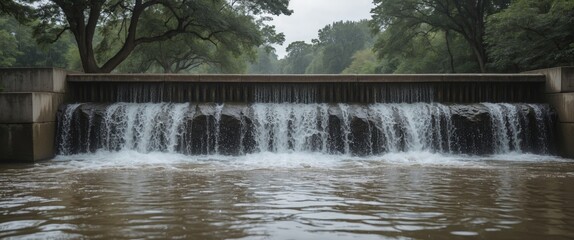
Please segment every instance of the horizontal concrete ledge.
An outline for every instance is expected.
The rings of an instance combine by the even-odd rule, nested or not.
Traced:
[[[545,82],[545,74],[393,74],[371,75],[238,75],[234,74],[222,75],[196,75],[174,74],[67,74],[67,82],[208,82],[215,83],[219,82],[256,83],[326,83],[349,82],[393,83],[414,82],[418,83],[431,82]]]
[[[565,157],[574,159],[574,123],[559,123],[558,130],[559,143],[560,145],[559,149],[561,149],[561,155]]]
[[[574,92],[574,66],[569,66],[567,67],[560,67],[544,69],[535,70],[526,72],[524,72],[528,74],[532,74],[536,73],[545,75],[547,79],[546,84],[546,92],[549,93],[572,92]]]
[[[65,70],[56,68],[0,68],[0,87],[3,88],[3,92],[46,92],[65,93],[65,80],[67,73]]]
[[[56,121],[56,113],[59,105],[64,102],[64,94],[60,93],[34,92],[24,93],[8,93],[2,92],[0,95],[0,123],[27,123],[48,122],[52,122]]]
[[[54,157],[55,149],[54,138],[56,126],[56,122],[46,122],[48,123],[14,124],[0,124],[0,154],[0,163],[31,163],[37,161],[49,159]]]

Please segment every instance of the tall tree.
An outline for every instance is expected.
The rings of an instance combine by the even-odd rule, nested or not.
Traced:
[[[319,30],[318,39],[313,39],[315,55],[312,62],[306,73],[327,73],[336,74],[340,73],[351,64],[353,55],[358,51],[371,44],[372,40],[367,20],[357,21],[341,21],[330,24]]]
[[[464,38],[473,52],[477,62],[480,67],[481,72],[485,72],[488,59],[485,42],[484,40],[486,17],[491,14],[498,12],[508,6],[510,0],[404,0],[374,0],[376,7],[372,10],[373,16],[372,23],[375,31],[382,31],[390,28],[415,29],[419,28],[424,24],[436,29],[457,33]]]
[[[378,67],[379,62],[377,60],[376,55],[369,47],[364,49],[356,52],[353,56],[353,60],[351,64],[341,73],[346,74],[375,74],[379,72],[380,65]]]
[[[291,74],[304,74],[311,61],[313,57],[313,46],[303,41],[297,41],[290,43],[286,49],[288,55],[282,61],[282,73]]]
[[[61,34],[68,30],[72,32],[76,41],[83,67],[85,72],[110,72],[128,57],[137,46],[149,43],[168,40],[182,33],[197,40],[217,42],[219,36],[223,34],[230,34],[235,35],[237,41],[243,41],[255,46],[260,45],[264,40],[260,33],[260,29],[253,15],[260,14],[269,14],[278,15],[292,13],[288,8],[289,0],[236,0],[232,1],[222,0],[136,0],[132,1],[124,0],[53,0],[49,1],[35,0],[26,0],[22,1],[10,1],[19,5],[35,9],[37,18],[42,22],[36,28],[39,39],[50,40],[57,39]],[[117,49],[114,53],[98,62],[98,49],[108,50]],[[154,26],[154,31],[142,31],[141,24]],[[95,41],[96,31],[101,31],[102,40],[98,42]],[[118,43],[119,47],[113,48],[114,44]]]
[[[23,0],[18,2],[9,0],[5,0],[7,1],[0,1],[0,16],[7,15],[11,16],[20,21],[24,22],[30,20],[33,13],[32,8],[22,3],[28,3],[34,0]]]
[[[251,41],[242,41],[242,39],[238,39],[236,34],[224,32],[217,35],[218,36],[210,41],[205,41],[185,33],[177,36],[166,42],[162,41],[150,43],[141,47],[137,47],[132,54],[126,61],[131,63],[120,65],[119,70],[131,72],[152,71],[160,70],[165,73],[169,73],[188,72],[192,69],[198,67],[203,64],[207,64],[217,66],[225,73],[243,72],[245,69],[237,69],[238,64],[230,64],[228,63],[243,55],[247,58],[255,56],[255,50]],[[284,40],[284,34],[275,32],[275,27],[265,25],[265,22],[272,19],[265,17],[258,20],[257,23],[261,31],[261,35],[264,39],[265,45],[260,48],[270,51],[273,49],[268,45],[274,43],[281,44]],[[142,27],[142,32],[152,34],[156,27],[151,24],[144,24]]]
[[[382,63],[379,69],[382,73],[441,73],[464,72],[479,72],[480,68],[476,62],[473,53],[464,39],[459,35],[447,35],[427,25],[422,25],[417,28],[390,28],[380,34],[376,43],[375,48]]]
[[[488,19],[486,40],[489,45],[489,54],[491,55],[493,67],[501,71],[520,71],[564,65],[574,65],[574,1],[568,0],[515,0],[510,7],[502,12],[492,15]]]
[[[68,68],[67,51],[76,47],[73,38],[68,34],[62,36],[60,40],[52,44],[37,44],[32,35],[33,31],[31,27],[20,24],[13,16],[0,16],[0,67],[57,67]]]
[[[248,73],[257,74],[271,74],[280,72],[279,60],[277,55],[273,49],[266,49],[265,47],[261,47],[257,49],[257,57],[254,62],[250,64],[248,69]]]

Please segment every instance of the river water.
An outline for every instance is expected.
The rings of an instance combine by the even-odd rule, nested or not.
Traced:
[[[574,161],[552,157],[523,154],[511,154],[483,157],[437,154],[425,152],[389,154],[364,158],[307,153],[260,153],[237,157],[211,156],[190,156],[162,153],[139,153],[135,151],[99,152],[90,154],[61,156],[54,160],[30,165],[0,165],[0,238],[61,239],[96,238],[107,239],[140,238],[181,239],[463,239],[472,238],[495,239],[574,239]]]

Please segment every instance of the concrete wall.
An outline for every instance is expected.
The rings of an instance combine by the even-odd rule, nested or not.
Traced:
[[[556,109],[559,121],[558,126],[558,136],[559,148],[563,157],[574,158],[574,67],[559,67],[557,68],[553,68],[531,71],[528,73],[541,73],[545,75],[547,79],[545,89],[547,102]]]
[[[526,102],[535,103],[544,101],[544,93],[545,75],[538,74],[407,74],[385,75],[201,75],[149,74],[68,74],[68,100],[72,102],[303,102],[336,103],[369,103],[382,102],[386,103],[415,102],[473,103],[480,102]]]
[[[59,105],[63,103],[66,83],[66,71],[60,69],[46,68],[16,68],[4,69],[0,68],[0,86],[3,90],[0,94],[0,163],[12,162],[25,163],[52,158],[55,153],[54,144],[56,125],[56,112]]]
[[[546,99],[557,110],[559,117],[559,142],[562,156],[574,158],[574,67],[565,67],[539,70],[524,74],[446,74],[408,75],[169,75],[159,75],[67,74],[65,70],[49,68],[32,68],[0,69],[0,118],[0,162],[31,162],[52,158],[55,152],[56,111],[66,98],[72,101],[117,101],[120,96],[113,93],[119,91],[121,86],[131,88],[140,85],[151,86],[155,94],[159,88],[180,90],[159,95],[171,97],[160,101],[215,101],[219,100],[250,101],[249,95],[240,93],[250,86],[256,87],[289,84],[298,84],[305,88],[314,86],[320,94],[323,91],[338,92],[336,97],[327,97],[317,100],[326,102],[344,100],[352,102],[370,102],[377,101],[374,89],[390,89],[395,85],[407,85],[414,88],[432,86],[433,100],[447,102],[506,101],[539,102],[542,87],[545,83]],[[202,95],[185,96],[177,92],[196,92],[202,92],[206,99],[197,97]],[[237,87],[226,89],[234,83]],[[65,96],[68,85],[71,89]],[[504,99],[497,98],[502,95]]]

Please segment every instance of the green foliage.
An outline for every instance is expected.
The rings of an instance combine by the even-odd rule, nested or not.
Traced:
[[[196,40],[198,39],[189,38],[184,34],[172,38],[169,42],[156,42],[143,45],[136,48],[129,58],[120,65],[117,70],[121,72],[156,72],[171,73],[188,72],[193,69],[206,64],[215,66],[222,70],[220,72],[229,73],[242,72],[244,67],[234,62],[243,55],[249,56],[252,53],[248,46],[243,46],[248,49],[244,49],[240,44],[231,44],[231,39],[227,39],[226,43]]]
[[[372,40],[367,20],[363,20],[358,22],[346,21],[341,21],[330,24],[319,30],[317,39],[312,40],[313,44],[309,44],[302,41],[297,41],[290,44],[287,49],[288,55],[281,61],[282,69],[282,73],[297,74],[309,73],[312,74],[336,74],[340,73],[352,63],[354,54],[372,44]]]
[[[512,71],[512,72],[566,65],[574,65],[574,1],[568,0],[515,0],[509,8],[502,12],[492,15],[488,19],[487,36],[486,40],[490,47],[489,52],[492,58],[491,66],[500,71]]]
[[[103,0],[92,1],[82,0],[58,0],[46,1],[22,0],[20,1],[10,1],[24,7],[33,8],[40,23],[35,28],[36,38],[43,42],[51,41],[60,38],[65,31],[71,31],[76,41],[83,69],[87,72],[110,72],[127,59],[136,47],[148,45],[137,49],[158,49],[169,45],[174,48],[178,45],[183,53],[208,59],[205,52],[192,52],[204,47],[205,43],[189,48],[189,43],[210,42],[218,50],[209,52],[216,55],[224,53],[237,57],[243,52],[268,42],[275,42],[284,38],[279,34],[274,34],[274,28],[264,24],[264,20],[255,18],[260,14],[290,14],[288,7],[289,0],[241,0],[237,1],[211,0],[184,1],[180,0],[147,1]],[[173,71],[189,64],[170,59],[173,64],[169,67],[164,67],[164,71]],[[172,40],[173,44],[150,46],[148,44]],[[147,53],[133,58],[149,61],[151,55]],[[132,64],[127,64],[126,68],[130,69]],[[178,59],[183,55],[173,56]]]
[[[167,0],[128,1],[124,0],[53,0],[49,1],[31,0],[9,0],[0,2],[0,67],[36,67],[51,66],[89,72],[134,72],[237,73],[283,73],[292,74],[315,73],[335,74],[382,73],[432,73],[496,71],[511,72],[574,64],[574,0],[482,0],[470,1],[446,0],[374,0],[373,19],[355,22],[347,21],[334,22],[319,30],[317,38],[308,43],[297,41],[288,45],[286,58],[279,60],[270,44],[283,42],[285,37],[268,24],[271,15],[290,14],[287,0],[199,0],[195,1]]]
[[[67,51],[76,47],[70,35],[63,35],[60,40],[50,44],[37,44],[32,35],[32,28],[28,26],[20,24],[14,17],[0,17],[0,67],[54,67],[69,68],[69,63],[67,59]],[[34,24],[34,22],[29,22],[29,24]]]
[[[370,48],[366,48],[355,53],[352,58],[353,60],[351,64],[341,72],[344,74],[375,74],[379,72],[380,67],[376,55]]]
[[[475,56],[475,59],[482,72],[486,72],[486,65],[488,58],[484,41],[485,21],[485,16],[495,13],[507,7],[510,0],[484,0],[470,1],[448,0],[431,0],[427,1],[417,0],[375,0],[376,7],[372,10],[373,16],[372,24],[374,32],[389,31],[393,33],[391,36],[384,36],[378,39],[375,48],[381,57],[385,56],[385,51],[394,46],[401,45],[403,42],[420,34],[420,30],[431,32],[449,32],[458,35],[467,42],[469,48]]]
[[[254,62],[250,63],[247,72],[253,74],[271,74],[280,72],[280,67],[279,63],[278,56],[276,55],[274,50],[269,50],[264,47],[257,48],[257,58]]]
[[[17,20],[23,22],[29,21],[31,18],[32,13],[33,15],[33,9],[28,6],[20,4],[23,3],[29,3],[33,1],[34,0],[23,0],[19,1],[7,0],[2,0],[4,1],[0,1],[0,17],[7,15],[12,17]]]
[[[375,46],[379,48],[378,55],[381,59],[383,63],[380,69],[380,73],[438,73],[461,72],[476,72],[480,71],[478,64],[474,60],[472,51],[468,47],[467,42],[458,35],[445,34],[447,32],[435,31],[430,31],[430,27],[422,25],[420,29],[413,29],[410,31],[401,31],[395,32],[396,28],[390,28],[381,34],[379,40]],[[395,39],[391,39],[397,37],[403,39],[400,43]]]
[[[4,67],[8,67],[13,66],[16,61],[17,57],[22,54],[20,51],[18,51],[16,38],[12,33],[4,29],[0,29],[0,66]],[[0,19],[0,26],[4,19]]]
[[[311,62],[313,57],[313,46],[302,41],[295,41],[290,44],[286,49],[288,54],[285,58],[281,63],[282,64],[282,68],[281,72],[288,74],[304,74],[307,68]]]
[[[347,21],[345,22],[341,21],[328,25],[319,31],[319,38],[314,40],[317,53],[307,73],[333,73],[331,74],[341,73],[344,69],[350,65],[352,61],[352,57],[355,53],[371,43],[372,39],[367,20],[357,22]]]

